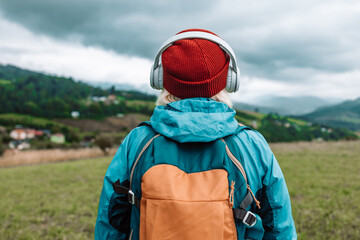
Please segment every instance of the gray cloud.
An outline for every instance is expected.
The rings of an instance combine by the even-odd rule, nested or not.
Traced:
[[[108,0],[104,1],[98,0],[79,1],[69,0],[60,1],[34,0],[27,1],[19,0],[10,1],[2,0],[0,5],[4,15],[9,19],[21,24],[30,29],[37,32],[47,34],[59,38],[71,39],[73,38],[82,40],[85,44],[96,45],[112,49],[120,53],[133,54],[149,58],[153,56],[157,48],[163,40],[185,27],[186,23],[193,22],[198,22],[192,20],[197,11],[206,10],[207,6],[211,6],[211,1],[184,1],[180,2],[172,1],[126,1]]]
[[[251,2],[247,1],[218,1],[200,0],[173,1],[157,0],[149,1],[89,0],[85,1],[75,0],[52,1],[48,0],[0,0],[0,5],[2,13],[6,18],[18,23],[33,31],[61,39],[82,41],[82,44],[99,46],[106,49],[110,49],[122,54],[141,56],[151,59],[162,42],[178,31],[186,28],[195,27],[206,28],[215,32],[228,41],[237,54],[242,71],[246,75],[273,79],[283,81],[304,81],[309,80],[311,75],[321,72],[338,73],[360,69],[360,46],[360,31],[358,27],[360,20],[360,5],[355,1],[314,1],[308,0],[293,2],[284,0],[262,1]]]

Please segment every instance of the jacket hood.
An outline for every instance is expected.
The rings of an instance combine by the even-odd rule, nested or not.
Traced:
[[[236,112],[225,104],[208,98],[191,98],[173,102],[164,106],[157,106],[150,120],[151,125],[155,131],[178,142],[209,142],[235,133],[238,126],[238,123],[234,117]]]

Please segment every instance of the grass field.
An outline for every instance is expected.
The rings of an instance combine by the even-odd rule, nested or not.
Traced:
[[[0,240],[27,239],[93,239],[94,225],[96,218],[98,201],[102,185],[103,176],[112,158],[108,157],[65,162],[0,169]],[[271,145],[285,175],[292,201],[293,212],[299,239],[360,239],[360,208],[359,204],[360,188],[360,141],[354,142],[306,143],[284,143]]]
[[[102,180],[110,160],[110,158],[99,158],[95,159],[81,160],[67,162],[0,169],[0,190],[1,194],[0,207],[0,239],[4,240],[23,239],[93,239],[94,223],[96,218],[99,196],[101,189]]]
[[[292,201],[293,215],[296,225],[299,239],[360,239],[360,142],[357,140],[352,142],[327,142],[313,143],[309,142],[297,143],[289,143],[273,144],[272,148],[280,164],[285,176]]]

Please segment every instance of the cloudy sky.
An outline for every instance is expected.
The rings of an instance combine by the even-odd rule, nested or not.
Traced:
[[[0,64],[12,64],[29,69],[60,75],[71,76],[78,80],[132,84],[139,87],[148,84],[150,68],[155,54],[162,42],[179,31],[189,28],[204,28],[215,32],[232,46],[237,56],[242,76],[240,91],[232,95],[234,99],[250,102],[255,98],[265,95],[294,96],[312,95],[324,98],[349,99],[360,97],[360,2],[356,0],[304,0],[300,1],[278,0],[260,0],[256,1],[234,0],[174,0],[170,1],[160,0],[144,1],[130,0],[0,0]]]

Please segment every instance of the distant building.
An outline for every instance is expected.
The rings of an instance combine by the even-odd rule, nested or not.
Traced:
[[[12,149],[18,149],[20,150],[29,149],[31,146],[29,142],[25,140],[14,140],[9,142],[9,148]]]
[[[258,127],[257,122],[256,120],[253,120],[250,125],[252,125],[250,126],[256,129]]]
[[[112,94],[110,94],[109,96],[108,94],[106,101],[104,103],[108,105],[113,104],[119,104],[119,102],[116,98],[116,95]]]
[[[107,100],[107,97],[103,96],[97,97],[99,96],[92,96],[91,99],[93,102],[103,102]]]
[[[42,129],[38,131],[44,132],[42,133],[48,137],[52,136],[51,135],[51,131],[48,129]]]
[[[15,140],[21,140],[32,139],[38,136],[42,136],[44,133],[41,131],[40,131],[33,129],[15,129],[10,132],[10,137]]]
[[[79,111],[72,111],[71,114],[72,118],[76,119],[80,117],[80,115]]]
[[[108,94],[107,100],[111,102],[117,101],[116,100],[116,95],[112,94],[110,94],[109,96]]]
[[[99,102],[99,97],[95,96],[92,96],[91,99],[91,101],[95,102]]]
[[[56,134],[52,134],[50,138],[50,141],[54,143],[60,144],[64,144],[65,142],[65,136],[61,133],[54,133]]]
[[[27,138],[26,130],[25,132],[24,129],[15,129],[10,132],[10,136],[12,139],[19,140],[23,140]]]

